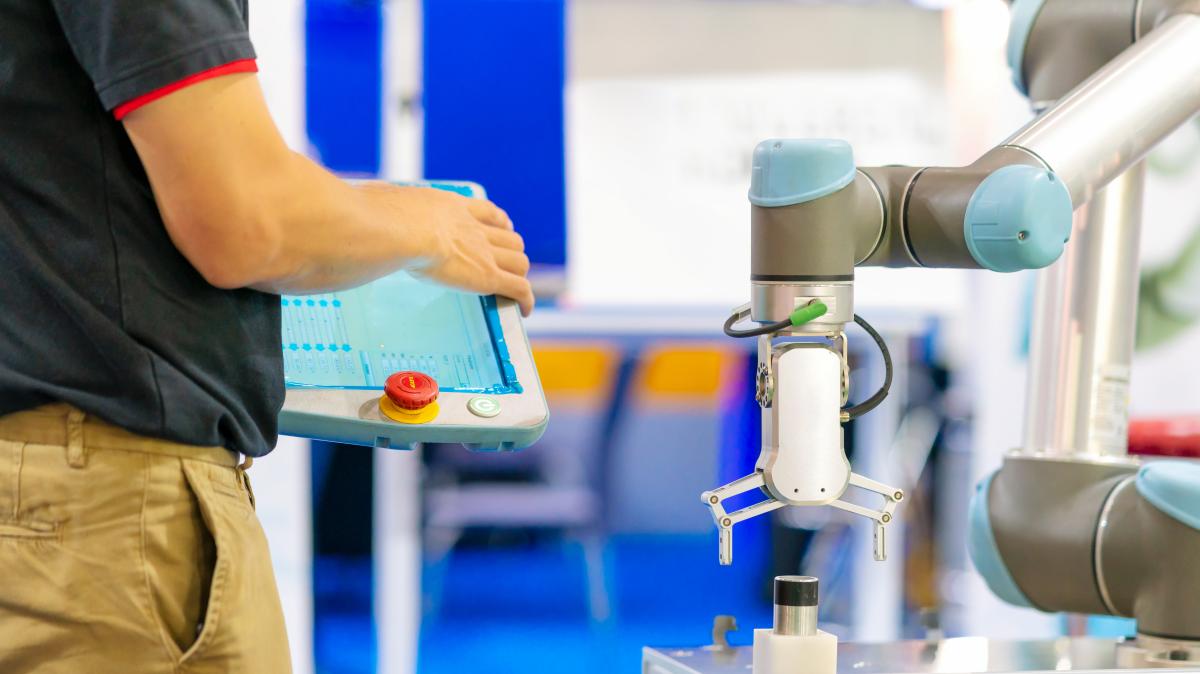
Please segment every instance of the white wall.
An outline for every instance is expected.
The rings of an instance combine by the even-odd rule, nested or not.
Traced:
[[[953,158],[952,138],[944,133],[947,117],[940,14],[893,3],[864,6],[808,5],[782,1],[740,2],[700,2],[685,0],[578,0],[571,5],[569,25],[569,80],[567,96],[568,194],[568,302],[577,305],[735,306],[745,301],[748,291],[749,251],[747,191],[750,153],[759,140],[772,137],[834,137],[852,142],[859,164],[944,163]],[[940,313],[955,312],[967,300],[960,272],[863,269],[855,288],[859,306]]]

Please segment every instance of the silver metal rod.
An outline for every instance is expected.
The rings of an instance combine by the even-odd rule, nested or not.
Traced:
[[[1024,455],[1102,459],[1123,458],[1127,453],[1129,378],[1134,343],[1139,276],[1138,250],[1145,171],[1144,164],[1137,164],[1099,193],[1091,203],[1076,212],[1074,236],[1062,259],[1039,273],[1030,346]]]
[[[818,616],[819,582],[817,578],[809,576],[777,576],[774,582],[774,621],[773,630],[775,634],[787,636],[815,636],[818,630]]]
[[[1088,202],[1096,192],[1140,160],[1165,137],[1200,111],[1200,15],[1181,14],[1172,18],[1131,47],[1068,94],[1054,106],[1001,145],[1019,147],[1036,154],[1068,185],[1075,208]]]
[[[774,613],[774,632],[779,635],[792,636],[814,636],[817,632],[818,621],[817,623],[818,610],[817,606],[792,606],[776,605]]]

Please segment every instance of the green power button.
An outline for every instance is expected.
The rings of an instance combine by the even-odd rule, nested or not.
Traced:
[[[500,414],[501,410],[500,403],[493,398],[480,396],[470,399],[467,406],[470,411],[477,416],[484,418],[493,418]]]

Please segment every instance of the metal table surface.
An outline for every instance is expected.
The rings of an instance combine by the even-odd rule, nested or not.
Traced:
[[[1139,669],[1118,666],[1119,643],[1111,639],[1069,638],[1041,641],[996,641],[983,638],[966,637],[934,642],[908,641],[873,644],[839,643],[838,674],[1003,674],[1063,672],[1161,672],[1163,669]],[[643,674],[747,674],[752,670],[752,648],[743,646],[722,651],[713,647],[673,649],[646,647],[643,652]],[[1171,668],[1175,672],[1200,672],[1200,665],[1183,668]],[[804,671],[799,668],[794,671],[800,674]]]

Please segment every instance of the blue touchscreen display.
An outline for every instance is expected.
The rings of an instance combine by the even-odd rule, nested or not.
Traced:
[[[434,376],[443,392],[520,393],[500,326],[495,299],[451,290],[399,272],[352,290],[318,295],[282,297],[282,341],[286,384],[290,387],[321,387],[380,390],[389,375],[397,371],[414,370]]]

